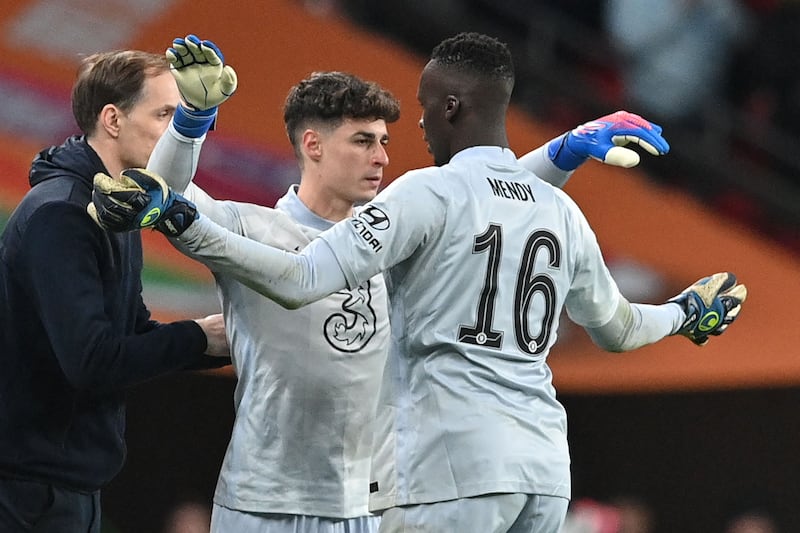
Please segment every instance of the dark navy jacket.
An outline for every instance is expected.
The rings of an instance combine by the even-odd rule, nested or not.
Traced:
[[[43,151],[34,159],[29,177],[32,187],[12,214],[0,239],[0,476],[42,481],[77,491],[95,491],[109,482],[120,470],[126,455],[124,388],[153,377],[200,362],[208,343],[202,330],[193,320],[162,325],[152,320],[141,298],[142,243],[139,232],[115,234],[101,230],[87,213],[94,173],[107,172],[99,157],[82,137],[72,137],[60,146]]]

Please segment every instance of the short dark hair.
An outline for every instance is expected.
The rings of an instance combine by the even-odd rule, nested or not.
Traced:
[[[514,68],[512,55],[508,46],[504,43],[495,38],[475,32],[462,32],[439,43],[432,51],[430,60],[438,64],[461,70],[467,70],[495,80],[514,80]]]
[[[132,109],[141,96],[146,78],[169,72],[169,63],[165,56],[136,50],[123,50],[92,54],[83,59],[77,71],[76,80],[72,89],[72,105],[73,115],[80,130],[87,135],[94,134],[98,117],[105,104],[113,104],[125,111]]]
[[[400,115],[400,105],[398,100],[389,92],[376,83],[364,80],[352,74],[335,71],[329,72],[315,72],[291,88],[284,105],[284,121],[290,142],[299,156],[299,137],[303,129],[314,123],[321,123],[333,128],[337,127],[343,123],[345,119],[382,119],[389,123],[397,121]]]

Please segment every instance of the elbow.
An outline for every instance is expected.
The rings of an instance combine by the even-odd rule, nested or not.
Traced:
[[[595,345],[607,352],[616,353],[623,353],[629,350],[621,343],[602,338],[595,338],[593,335],[592,339]]]
[[[630,347],[626,345],[626,344],[620,335],[612,335],[607,331],[601,328],[595,329],[587,328],[586,330],[594,344],[606,352],[619,353],[629,351]]]
[[[275,299],[276,304],[277,303],[282,307],[288,310],[296,310],[301,308],[307,305],[312,302],[304,299],[294,298],[288,299],[282,298],[280,299]]]
[[[71,388],[78,392],[105,392],[115,389],[113,363],[121,358],[122,349],[119,343],[108,342],[89,343],[93,347],[86,347],[79,353],[73,352],[69,354],[61,353],[57,355],[63,376]]]

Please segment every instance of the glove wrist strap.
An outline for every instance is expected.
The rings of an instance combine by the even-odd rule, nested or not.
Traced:
[[[547,149],[549,157],[558,168],[564,171],[572,171],[576,169],[589,158],[584,155],[580,155],[574,152],[568,145],[568,139],[570,135],[569,132],[549,142],[548,149]]]
[[[217,115],[217,107],[213,107],[205,110],[189,109],[183,104],[179,104],[173,118],[173,124],[177,132],[189,138],[197,138],[201,137],[214,127]]]

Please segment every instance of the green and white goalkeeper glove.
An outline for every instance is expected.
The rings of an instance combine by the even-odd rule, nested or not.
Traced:
[[[176,38],[173,42],[173,46],[166,51],[166,56],[170,63],[172,73],[176,80],[180,92],[186,102],[196,110],[206,110],[219,105],[229,98],[236,90],[238,83],[237,75],[232,67],[224,64],[224,57],[221,51],[212,41],[200,39],[194,35],[190,34],[184,38]]]
[[[738,284],[734,274],[727,272],[722,272],[699,280],[678,295],[667,301],[678,304],[685,312],[686,318],[680,329],[676,333],[686,337],[699,346],[705,345],[709,339],[709,335],[721,335],[737,317],[741,309],[741,304],[746,300],[747,290],[744,285]]]
[[[191,34],[183,38],[173,39],[173,46],[166,51],[166,56],[170,64],[172,72],[184,101],[189,106],[179,105],[174,117],[173,124],[178,132],[188,137],[199,138],[212,128],[216,119],[217,107],[234,93],[238,85],[238,79],[233,67],[224,64],[224,57],[221,51],[212,41],[200,39]]]

